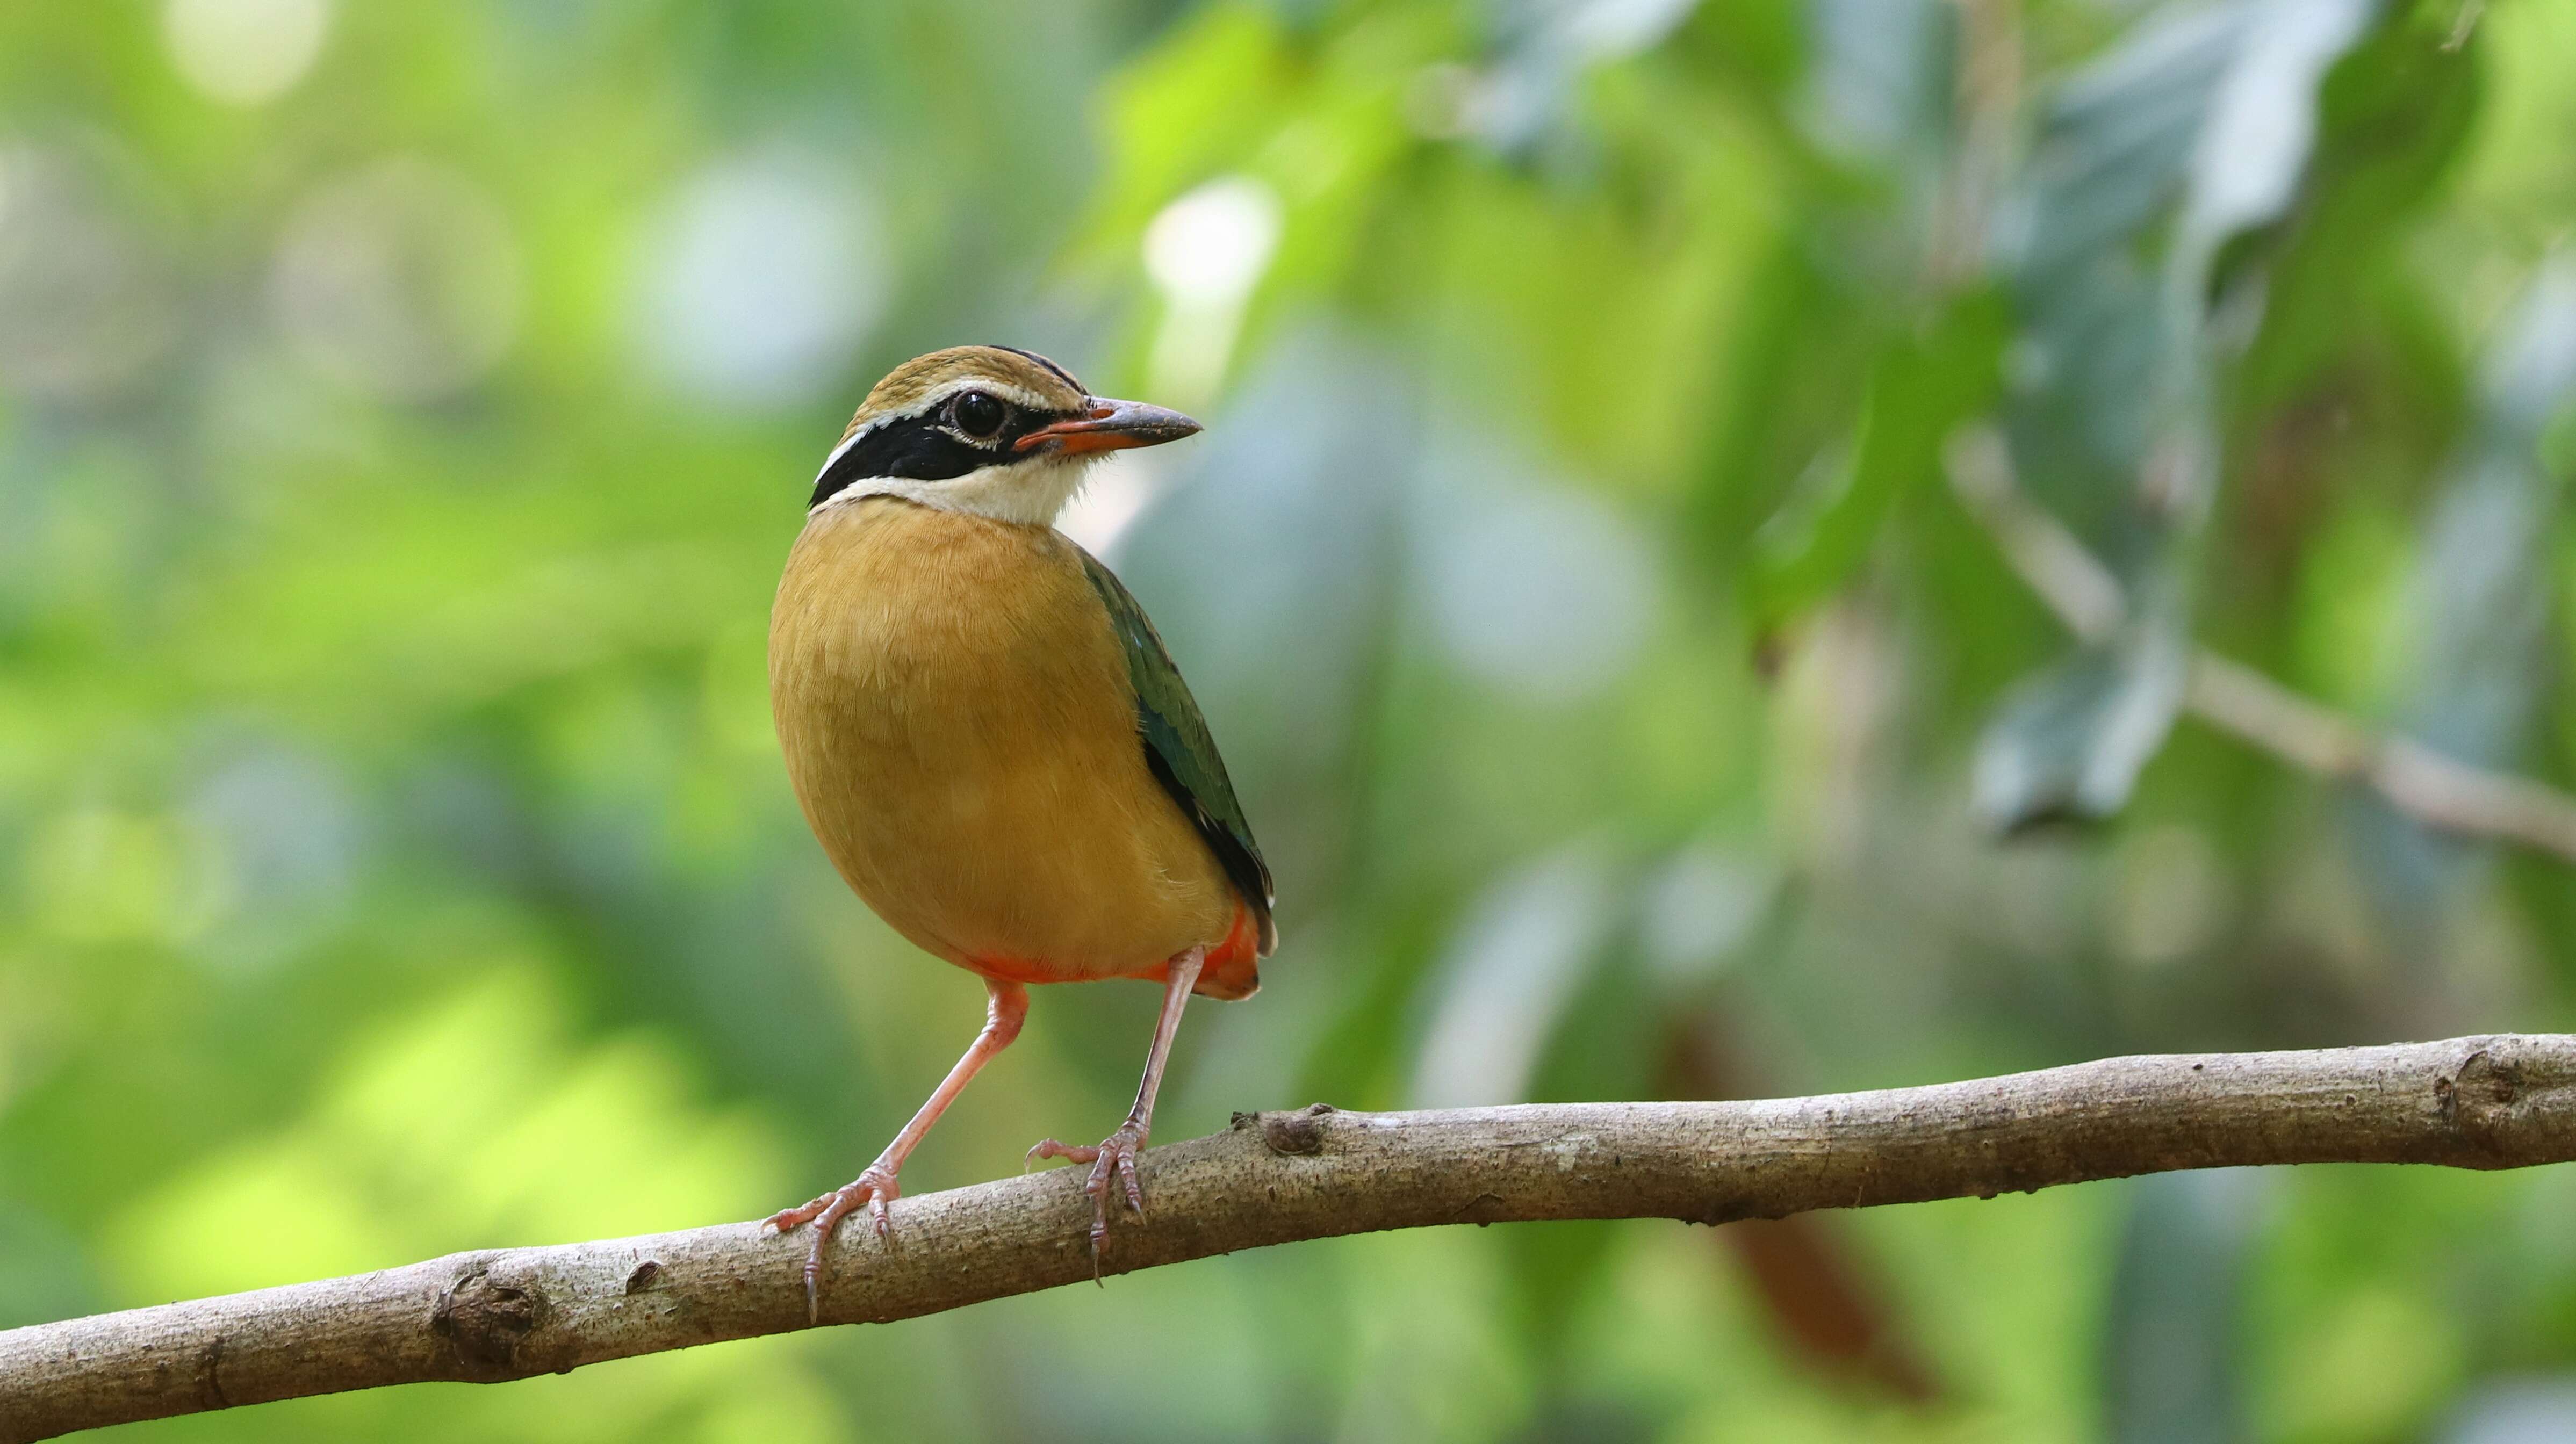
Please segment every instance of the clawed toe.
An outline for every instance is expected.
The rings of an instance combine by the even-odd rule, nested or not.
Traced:
[[[800,1206],[782,1211],[766,1220],[764,1225],[781,1234],[809,1222],[814,1225],[814,1236],[803,1271],[811,1322],[819,1322],[819,1289],[825,1250],[838,1223],[864,1205],[869,1209],[879,1238],[892,1239],[889,1203],[901,1195],[894,1172],[873,1165],[850,1184]]]
[[[838,1190],[821,1196],[804,1205],[780,1211],[763,1221],[763,1226],[777,1233],[783,1234],[820,1216],[840,1194]]]
[[[1031,1147],[1024,1158],[1024,1169],[1042,1159],[1061,1159],[1077,1163],[1090,1163],[1097,1159],[1101,1150],[1096,1145],[1068,1145],[1049,1137]]]
[[[1094,1205],[1094,1220],[1090,1231],[1095,1282],[1101,1278],[1101,1264],[1108,1247],[1112,1194],[1123,1194],[1126,1204],[1141,1220],[1147,1212],[1136,1159],[1146,1136],[1132,1119],[1098,1145],[1066,1145],[1050,1137],[1029,1149],[1028,1160],[1060,1159],[1093,1165],[1083,1189]]]
[[[1117,1158],[1117,1172],[1131,1210],[1141,1219],[1147,1214],[1137,1166],[1136,1155],[1141,1139],[1119,1151]]]

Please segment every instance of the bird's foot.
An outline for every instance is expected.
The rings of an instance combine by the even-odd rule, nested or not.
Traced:
[[[1095,1281],[1099,1282],[1101,1262],[1107,1250],[1113,1187],[1121,1190],[1129,1207],[1141,1220],[1147,1212],[1136,1160],[1147,1139],[1147,1128],[1132,1116],[1098,1146],[1071,1146],[1047,1138],[1029,1150],[1028,1159],[1055,1158],[1094,1165],[1084,1188],[1094,1205],[1095,1217],[1090,1234]]]
[[[765,1220],[765,1225],[781,1234],[810,1221],[814,1226],[814,1237],[803,1272],[809,1307],[809,1322],[819,1321],[819,1288],[825,1250],[834,1229],[843,1219],[863,1206],[869,1207],[879,1238],[891,1239],[889,1203],[901,1195],[895,1171],[881,1161],[871,1165],[849,1184],[802,1205],[782,1211]]]

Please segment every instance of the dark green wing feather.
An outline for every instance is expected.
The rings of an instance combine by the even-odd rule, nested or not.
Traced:
[[[1139,602],[1102,562],[1078,548],[1091,584],[1105,606],[1125,656],[1135,697],[1138,725],[1148,766],[1211,847],[1257,919],[1263,957],[1276,947],[1272,881],[1210,731],[1171,656]]]

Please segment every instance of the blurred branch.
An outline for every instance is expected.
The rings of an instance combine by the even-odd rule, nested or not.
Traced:
[[[2453,25],[2442,46],[2445,51],[2457,51],[2466,45],[2483,15],[2486,0],[2462,0]]]
[[[1930,280],[1940,291],[1955,292],[1970,287],[1983,273],[1993,208],[2010,175],[2024,82],[2025,64],[2020,0],[1955,0],[1960,13],[1961,53],[1955,69],[1952,108],[1954,136],[1930,228],[1928,252]]]
[[[1813,1210],[1967,1197],[2182,1169],[2329,1162],[2419,1163],[2492,1170],[2576,1160],[2576,1035],[2502,1035],[2324,1051],[2129,1057],[1955,1084],[1784,1100],[1540,1105],[1382,1114],[1310,1109],[1238,1116],[1231,1130],[1147,1153],[1150,1221],[1122,1220],[1108,1267],[1119,1273],[1290,1241],[1405,1227],[1550,1219],[1658,1217],[1713,1224]],[[25,1444],[80,1429],[413,1381],[509,1381],[616,1359],[808,1327],[800,1268],[807,1242],[745,1223],[599,1242],[469,1253],[367,1274],[0,1332],[0,1444]],[[820,1309],[826,1322],[892,1321],[1091,1278],[1078,1169],[901,1199],[890,1244],[863,1227],[841,1232]]]
[[[2183,706],[2204,721],[2309,772],[2370,787],[2399,811],[2430,828],[2469,837],[2511,840],[2576,863],[2576,799],[2546,784],[2465,764],[2405,737],[2383,735],[2205,647],[2193,655]],[[2062,523],[2019,491],[2003,441],[1989,428],[1968,428],[1952,440],[1946,462],[1952,486],[1967,508],[1987,529],[2014,570],[2074,634],[2086,641],[2102,641],[2124,624],[2128,611],[2119,581]]]

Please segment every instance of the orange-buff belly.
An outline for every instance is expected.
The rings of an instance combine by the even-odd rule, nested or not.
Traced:
[[[1214,854],[1145,764],[1123,652],[1073,547],[1056,532],[877,497],[821,512],[795,544],[773,611],[770,644],[773,707],[790,777],[812,827],[848,884],[895,929],[933,955],[988,977],[1028,983],[1162,977],[1169,958],[1195,945],[1212,950],[1198,992],[1240,998],[1257,986],[1255,927]]]

